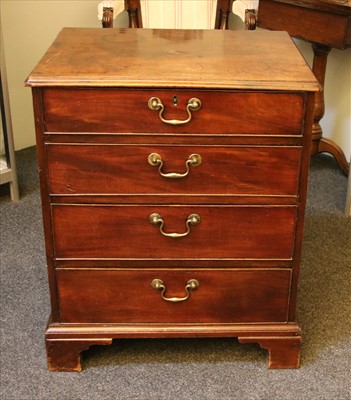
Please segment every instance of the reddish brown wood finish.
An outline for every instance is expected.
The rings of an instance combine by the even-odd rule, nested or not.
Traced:
[[[144,206],[53,205],[52,210],[53,232],[55,241],[56,257],[66,259],[124,258],[159,259],[199,259],[203,258],[283,259],[288,260],[292,258],[296,216],[296,207],[292,206],[273,207],[261,206],[211,206],[187,205],[177,206],[152,205]],[[172,238],[161,235],[158,226],[153,226],[149,221],[149,216],[153,213],[158,213],[163,217],[165,224],[163,229],[165,233],[184,233],[186,229],[185,222],[188,216],[195,213],[201,217],[199,225],[191,226],[189,235],[181,238]],[[87,229],[81,230],[85,225]]]
[[[50,132],[82,132],[157,133],[218,134],[275,135],[301,135],[305,104],[305,96],[298,93],[234,92],[226,91],[219,91],[214,94],[210,91],[184,91],[175,89],[170,91],[154,90],[84,90],[50,89],[44,91],[45,113],[45,131]],[[150,110],[148,106],[148,100],[155,96],[160,98],[165,107],[164,118],[184,120],[187,118],[186,105],[190,98],[199,98],[202,103],[201,109],[192,112],[192,120],[187,124],[179,126],[174,126],[163,123],[159,117],[159,112]],[[172,103],[175,95],[178,99],[177,107]],[[260,117],[253,118],[252,110]],[[285,124],[288,117],[289,124]]]
[[[268,29],[272,29],[282,31],[287,30],[291,36],[332,47],[340,48],[340,49],[351,46],[351,32],[350,25],[351,7],[349,1],[321,0],[323,1],[307,0],[264,0],[259,6],[259,13],[258,26]]]
[[[52,339],[46,339],[46,345],[48,368],[51,371],[74,372],[78,372],[82,371],[81,362],[81,352],[88,349],[93,345],[109,345],[112,343],[112,339],[97,338],[93,339],[72,339],[68,340]]]
[[[80,352],[95,344],[109,344],[113,338],[150,337],[237,337],[242,341],[256,341],[270,352],[270,368],[298,367],[300,331],[295,322],[296,300],[306,195],[314,93],[318,86],[287,35],[258,33],[259,43],[247,53],[248,36],[233,36],[228,32],[199,32],[195,35],[184,32],[162,31],[137,33],[130,29],[101,35],[101,30],[69,30],[63,32],[27,82],[33,87],[39,168],[52,309],[51,319],[46,332],[49,368],[53,370],[80,371]],[[201,96],[203,107],[194,113],[190,123],[175,127],[169,126],[160,121],[158,114],[147,107],[147,100],[152,95],[160,97],[166,103],[165,117],[183,119],[186,101],[192,96]],[[163,172],[182,172],[189,154],[198,153],[203,158],[200,166],[190,167],[189,176],[172,182],[160,176],[157,168],[148,164],[147,157],[152,152],[158,152],[164,161]],[[165,233],[185,233],[185,220],[191,212],[201,215],[200,224],[190,227],[189,235],[182,238],[165,237],[149,220],[149,215],[156,212],[163,216]],[[165,280],[167,297],[184,297],[187,279],[197,279],[201,284],[186,301],[172,304],[162,299],[160,291],[150,287],[154,278]],[[272,46],[286,55],[284,66],[269,50]],[[88,64],[86,47],[100,52]],[[166,54],[164,40],[172,42],[172,54]],[[143,42],[142,50],[139,54],[131,44]],[[173,95],[178,95],[178,107],[169,102]],[[101,64],[101,54],[109,54],[108,62]],[[252,69],[247,69],[247,54],[252,58]],[[209,43],[221,43],[214,53]],[[150,84],[155,73],[159,78],[157,84]],[[131,67],[126,74],[121,72],[126,64]],[[212,63],[217,56],[216,72]],[[166,76],[161,73],[172,65]]]
[[[324,0],[320,1],[308,0],[300,0],[296,1],[288,0],[265,0],[260,3],[258,27],[275,30],[286,30],[292,36],[312,42],[312,46],[314,54],[313,67],[313,71],[323,89],[327,65],[327,59],[332,47],[343,49],[351,46],[351,1]],[[333,155],[338,163],[339,167],[344,174],[348,175],[349,169],[349,165],[342,150],[337,144],[330,140],[323,137],[322,129],[320,125],[320,121],[324,114],[324,90],[320,90],[316,95],[312,141],[311,155],[321,152],[327,152]]]
[[[184,146],[180,147],[148,145],[48,145],[47,150],[49,164],[48,168],[50,191],[53,195],[104,194],[180,194],[204,196],[209,194],[240,195],[265,195],[270,196],[297,195],[299,181],[300,147],[264,147],[250,146],[224,147]],[[148,156],[153,153],[159,153],[164,163],[161,173],[186,173],[186,160],[193,154],[200,154],[202,163],[198,166],[191,166],[187,177],[176,179],[167,178],[160,175],[158,166],[153,166],[148,163]]]
[[[300,368],[300,350],[301,336],[295,336],[293,337],[271,337],[267,338],[257,337],[239,337],[239,341],[242,343],[250,343],[254,342],[259,344],[263,348],[269,350],[269,355],[268,364],[269,368]]]
[[[126,324],[76,324],[60,325],[50,324],[46,333],[46,338],[49,368],[52,371],[66,371],[79,372],[82,368],[80,362],[80,353],[93,345],[99,344],[103,345],[110,344],[113,338],[136,338],[183,337],[189,338],[204,337],[238,337],[241,343],[258,343],[269,352],[268,368],[299,368],[300,345],[301,339],[300,330],[295,323],[275,324],[268,324],[158,324]]]
[[[222,89],[251,91],[267,90],[273,95],[274,91],[287,91],[291,94],[308,91],[315,92],[319,87],[310,69],[306,69],[306,63],[286,32],[254,31],[184,30],[124,29],[106,29],[64,28],[42,59],[27,79],[26,84],[33,87],[68,87],[72,90],[76,87],[97,89],[102,88],[129,88],[137,91],[144,87],[148,91],[163,89],[192,89],[198,91],[202,89],[218,90]],[[112,108],[104,111],[110,119],[117,110]],[[220,110],[226,109],[230,104],[221,101]],[[70,96],[66,96],[59,108],[64,107]],[[283,111],[292,115],[288,107]],[[250,116],[257,111],[251,109]],[[100,115],[101,123],[105,120]],[[260,119],[265,117],[259,113]],[[260,107],[258,101],[255,106]]]
[[[193,270],[182,271],[161,269],[144,271],[132,270],[106,271],[96,270],[59,270],[57,274],[59,290],[60,312],[61,323],[159,323],[161,316],[164,323],[192,323],[196,314],[196,323],[244,323],[287,322],[291,269],[246,269],[203,271]],[[151,287],[152,279],[161,279],[167,287],[165,297],[185,297],[185,284],[191,279],[197,279],[200,285],[198,289],[190,291],[190,297],[186,301],[174,303],[166,301],[161,298],[160,292]]]

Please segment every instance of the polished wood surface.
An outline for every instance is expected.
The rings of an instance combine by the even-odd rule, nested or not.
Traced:
[[[163,205],[143,206],[99,206],[98,205],[64,205],[52,206],[53,232],[55,239],[56,256],[60,259],[102,259],[139,258],[154,261],[158,259],[193,259],[212,258],[284,259],[289,260],[292,256],[296,214],[296,206],[269,207],[261,206],[240,207],[232,206],[167,206]],[[185,222],[188,216],[195,213],[201,217],[201,223],[191,227],[189,235],[183,238],[171,238],[161,235],[159,227],[151,225],[148,218],[151,213],[160,213],[165,221],[164,232],[182,233],[186,231]],[[90,229],[81,230],[85,224]]]
[[[317,91],[318,87],[313,76],[295,46],[289,44],[290,39],[286,33],[204,30],[107,29],[64,28],[46,54],[27,80],[28,85],[35,86],[132,87],[158,87],[251,89],[304,90]]]
[[[184,337],[188,338],[205,337],[238,337],[240,343],[258,343],[263,348],[267,349],[269,353],[268,368],[299,368],[301,333],[299,328],[295,323],[275,324],[202,324],[133,324],[74,324],[60,325],[50,323],[46,333],[46,341],[49,369],[53,371],[69,371],[78,372],[82,370],[80,353],[93,345],[107,345],[112,343],[112,338],[141,338],[145,337],[152,338],[166,337],[171,338]]]
[[[49,164],[48,175],[51,195],[63,195],[70,196],[96,194],[126,195],[135,194],[167,194],[198,196],[219,194],[224,195],[236,195],[297,196],[299,180],[300,147],[254,146],[224,146],[220,148],[213,146],[178,146],[175,150],[174,146],[141,145],[53,144],[47,146]],[[161,173],[184,173],[186,169],[185,164],[191,154],[199,154],[202,160],[200,165],[190,167],[187,177],[176,179],[171,179],[160,176],[159,167],[148,164],[148,156],[153,153],[158,153],[164,162]]]
[[[51,302],[51,317],[46,333],[49,370],[81,371],[80,353],[91,345],[109,344],[113,338],[152,337],[238,337],[241,342],[256,342],[268,350],[270,368],[296,368],[299,364],[300,330],[295,321],[310,146],[314,92],[320,87],[288,36],[284,33],[248,32],[236,36],[226,32],[196,32],[124,30],[101,37],[102,30],[65,30],[27,81],[33,88],[39,169]],[[175,126],[162,122],[158,113],[147,107],[150,96],[161,97],[165,107],[165,119],[184,119],[185,105],[190,97],[200,97],[202,105],[187,123]],[[161,176],[157,167],[149,164],[148,157],[151,152],[159,153],[164,161],[162,172],[184,172],[185,160],[193,153],[201,155],[201,165],[189,167],[188,176],[172,180]],[[198,279],[200,286],[186,300],[172,304],[161,297],[161,292],[150,286],[153,279],[162,279],[166,286],[165,297],[184,297],[188,279]],[[188,233],[183,237],[167,237],[161,233],[159,224],[151,225],[149,217],[153,213],[160,213],[164,220],[163,233]],[[238,53],[228,52],[239,39],[248,44],[253,36],[258,44],[248,52],[243,46]],[[275,45],[288,59],[289,69],[277,64],[277,55],[266,50]],[[131,64],[132,76],[117,63],[102,63],[100,57],[103,52],[112,59]],[[200,215],[200,224],[186,226],[186,218],[193,213]],[[76,49],[93,44],[87,65],[87,53]],[[110,45],[102,48],[97,43],[102,37],[109,38]],[[222,60],[230,59],[211,68],[219,53]],[[223,46],[215,51],[208,44],[216,41]],[[193,52],[198,40],[203,53]],[[144,43],[141,53],[134,48],[137,43]],[[165,72],[172,58],[174,63],[172,71]],[[136,69],[137,65],[145,68],[145,75]],[[248,58],[257,61],[246,68]],[[156,66],[151,74],[151,60]],[[78,47],[74,38],[81,41]]]
[[[112,344],[112,339],[108,338],[107,339],[101,338],[93,338],[95,339],[75,340],[63,340],[57,339],[53,340],[49,339],[46,340],[46,346],[48,365],[48,369],[51,371],[74,372],[78,372],[82,371],[81,362],[81,352],[89,349],[93,345],[108,345]]]
[[[260,2],[258,27],[275,30],[286,30],[292,36],[312,42],[312,46],[314,54],[313,71],[315,75],[322,87],[324,86],[327,64],[327,58],[332,48],[344,49],[351,47],[351,1],[347,0],[324,0],[320,1],[312,0],[301,0],[297,1],[287,0],[267,0]],[[331,140],[324,138],[320,122],[323,117],[325,109],[324,100],[324,91],[322,90],[316,94],[313,130],[313,142],[311,153],[327,152],[333,155],[337,161],[340,168],[346,176],[349,170],[349,165],[343,152],[339,146]]]
[[[346,0],[324,0],[320,1],[314,0],[263,0],[259,6],[259,17],[258,26],[265,28],[277,30],[287,30],[291,36],[312,42],[341,49],[346,48],[351,46],[351,2]]]
[[[57,88],[44,91],[45,111],[45,127],[47,132],[60,132],[143,133],[181,133],[209,135],[224,133],[228,134],[273,135],[301,135],[303,128],[303,119],[306,103],[306,96],[299,93],[289,93],[281,92],[270,94],[263,92],[242,92],[225,90],[214,93],[209,90],[202,90],[184,91],[179,89],[167,90],[128,90],[102,89],[94,91],[88,90],[68,90]],[[190,123],[180,126],[173,126],[162,122],[159,117],[159,112],[150,110],[148,106],[148,100],[154,96],[159,97],[164,105],[165,109],[163,114],[164,118],[183,120],[187,118],[186,105],[188,100],[194,97],[199,98],[202,104],[199,110],[191,112],[192,116]],[[260,115],[259,119],[252,117],[253,109],[256,115]],[[173,104],[174,95],[177,99],[177,105]],[[288,117],[289,125],[285,124]],[[220,125],[217,120],[222,120]]]
[[[291,269],[266,270],[262,269],[244,269],[207,271],[192,270],[180,271],[158,269],[143,271],[129,270],[100,272],[95,270],[58,270],[59,296],[61,307],[61,318],[63,323],[159,323],[161,314],[163,320],[173,323],[192,323],[196,314],[196,323],[244,323],[287,322]],[[182,298],[185,294],[184,286],[191,279],[197,279],[200,287],[191,291],[188,301],[176,303],[164,301],[161,297],[160,291],[154,289],[151,285],[154,278],[162,279],[166,286],[165,296]],[[104,296],[96,296],[100,292]]]
[[[239,337],[239,343],[257,343],[263,348],[269,350],[269,358],[268,362],[269,368],[286,368],[287,364],[290,366],[287,368],[300,368],[300,351],[301,337],[292,336],[290,337],[276,337],[266,338],[258,337],[252,336],[254,337]]]

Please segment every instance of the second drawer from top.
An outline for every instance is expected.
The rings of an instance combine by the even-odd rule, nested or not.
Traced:
[[[47,148],[49,188],[51,195],[100,194],[165,194],[214,195],[218,194],[231,195],[295,196],[298,192],[301,151],[301,147],[277,146],[180,146],[85,144],[49,144]]]

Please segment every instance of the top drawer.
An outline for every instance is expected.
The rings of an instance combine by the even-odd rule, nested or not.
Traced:
[[[52,88],[43,90],[45,131],[50,132],[145,133],[219,134],[268,135],[301,135],[303,128],[303,119],[305,106],[305,95],[298,93],[272,92],[249,92],[198,90],[139,90],[117,89],[79,89]],[[151,97],[157,97],[163,104],[162,118],[167,121],[172,120],[184,121],[191,117],[190,121],[179,125],[174,125],[161,121],[159,111],[149,109],[148,102]],[[198,98],[201,102],[201,109],[187,112],[187,104],[191,98]]]

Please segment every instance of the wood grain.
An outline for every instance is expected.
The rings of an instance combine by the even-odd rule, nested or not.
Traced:
[[[268,147],[246,146],[229,147],[181,146],[133,145],[91,145],[48,145],[47,150],[50,193],[54,195],[105,194],[176,194],[205,196],[209,194],[214,195],[247,195],[292,196],[297,194],[299,181],[299,168],[301,153],[301,147]],[[160,176],[157,166],[152,166],[147,162],[150,153],[158,153],[164,162],[162,173],[183,173],[187,170],[185,164],[191,154],[199,154],[202,160],[200,166],[191,166],[188,176],[178,179],[171,179]]]
[[[208,206],[194,205],[190,206],[140,205],[111,206],[105,205],[53,205],[52,210],[53,233],[55,240],[56,257],[74,259],[107,258],[164,259],[195,259],[210,258],[285,259],[289,260],[292,256],[296,219],[296,206]],[[171,238],[160,235],[159,226],[150,225],[149,216],[152,212],[161,214],[165,222],[164,231],[168,233],[182,233],[186,231],[185,222],[189,215],[195,213],[201,217],[201,223],[191,227],[190,235],[182,238]]]
[[[45,105],[45,131],[50,132],[80,132],[123,133],[177,133],[217,135],[234,134],[259,135],[301,135],[305,108],[305,96],[299,93],[284,93],[218,91],[214,92],[203,90],[186,91],[177,89],[170,90],[125,90],[103,89],[96,90],[76,89],[65,90],[65,88],[45,90],[43,94]],[[185,120],[187,116],[186,105],[189,99],[196,97],[200,99],[202,103],[201,109],[193,112],[191,121],[185,125],[175,126],[166,124],[160,120],[158,111],[148,109],[148,100],[155,96],[160,98],[165,107],[164,118]],[[173,105],[173,96],[178,97],[178,106]]]
[[[132,270],[109,271],[83,270],[57,270],[61,322],[66,323],[192,323],[195,315],[197,323],[287,322],[287,314],[291,271],[287,269],[267,270],[226,270],[202,271],[194,270],[180,271],[159,269],[146,271]],[[198,289],[191,291],[189,299],[183,302],[171,303],[161,299],[160,292],[151,287],[151,283],[154,278],[162,279],[167,287],[165,297],[181,297],[185,295],[184,287],[189,279],[197,279],[200,285]]]
[[[236,89],[318,90],[318,86],[311,72],[296,47],[292,45],[290,38],[286,32],[276,33],[261,31],[183,30],[121,29],[64,28],[48,51],[26,81],[29,86],[139,87],[225,88]]]
[[[255,341],[270,352],[270,367],[298,367],[300,331],[295,321],[296,301],[306,196],[314,93],[320,86],[286,33],[262,32],[231,32],[107,29],[69,29],[63,30],[26,83],[33,88],[39,168],[50,287],[52,315],[46,332],[49,366],[50,370],[77,371],[81,369],[80,353],[91,345],[111,343],[112,339],[126,337],[238,337],[243,341]],[[161,98],[165,108],[163,116],[167,119],[184,119],[186,103],[192,97],[201,98],[202,106],[186,125],[172,126],[161,122],[158,113],[149,109],[147,104],[151,95]],[[186,160],[192,152],[202,156],[201,166],[190,168],[189,176],[178,181],[167,181],[146,159],[151,152],[158,152],[164,161],[162,172],[183,172]],[[197,279],[201,284],[186,301],[172,304],[161,298],[161,293],[150,286],[155,277],[166,283],[165,297],[183,297],[188,279]],[[197,213],[202,219],[184,238],[172,238],[162,235],[159,227],[149,222],[150,213],[160,213],[164,221],[163,233],[185,233],[188,214]]]

